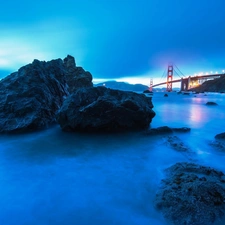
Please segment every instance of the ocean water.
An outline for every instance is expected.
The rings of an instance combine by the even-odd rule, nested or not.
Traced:
[[[153,203],[155,195],[161,180],[164,176],[164,169],[178,162],[191,161],[218,169],[225,173],[225,152],[210,145],[215,135],[225,131],[225,94],[208,93],[204,94],[179,95],[175,93],[169,93],[169,97],[164,97],[164,93],[154,93],[153,97],[154,111],[157,113],[150,126],[154,128],[161,126],[180,127],[190,127],[192,132],[183,134],[176,134],[193,153],[191,159],[184,154],[177,152],[168,145],[165,136],[149,136],[141,132],[133,132],[114,134],[91,134],[65,133],[61,131],[59,125],[44,131],[20,135],[0,135],[0,224],[7,225],[91,225],[150,225],[168,225],[161,213],[155,210]],[[218,106],[206,106],[207,101],[217,102]],[[225,223],[221,220],[220,225]]]

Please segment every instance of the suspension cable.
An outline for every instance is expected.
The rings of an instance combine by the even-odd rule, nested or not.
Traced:
[[[184,78],[185,76],[178,67],[174,64],[174,65],[177,69],[182,75]]]

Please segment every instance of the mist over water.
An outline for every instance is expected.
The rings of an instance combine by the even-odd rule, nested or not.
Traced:
[[[126,224],[133,225],[168,225],[161,214],[153,208],[153,201],[161,180],[164,176],[163,170],[177,162],[190,161],[187,155],[175,151],[167,144],[165,136],[148,136],[141,132],[133,132],[113,134],[91,134],[63,133],[58,125],[47,130],[30,134],[16,135],[0,135],[0,224],[12,225],[16,224],[31,225],[56,225],[67,224],[86,225],[90,224],[95,225],[103,224],[116,225],[122,225]],[[169,97],[165,98],[163,93],[154,93],[153,98],[154,109],[156,115],[151,124],[152,128],[166,125],[172,127],[190,127],[192,132],[184,134],[176,134],[193,152],[192,161],[221,170],[225,173],[225,153],[213,148],[210,144],[218,133],[225,132],[225,95],[211,93],[195,95],[179,95],[175,93],[169,93]],[[219,106],[208,106],[204,104],[209,101],[215,101]]]

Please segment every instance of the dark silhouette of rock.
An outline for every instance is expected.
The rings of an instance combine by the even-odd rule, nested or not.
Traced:
[[[172,134],[174,132],[184,133],[186,132],[190,132],[191,129],[186,127],[176,128],[171,128],[167,126],[161,126],[163,127],[153,128],[150,129],[146,131],[145,130],[145,134],[150,135],[163,135],[167,134],[165,135]]]
[[[225,132],[218,134],[214,137],[217,139],[224,139],[225,141]]]
[[[148,90],[144,90],[143,93],[149,94],[153,94],[153,92],[147,89]]]
[[[219,105],[217,103],[213,102],[207,102],[206,105]]]
[[[55,115],[57,111],[61,107],[64,100],[69,94],[69,89],[73,88],[70,82],[67,83],[68,77],[72,75],[76,68],[74,57],[68,56],[64,60],[60,59],[53,60],[48,62],[36,60],[36,58],[32,63],[22,67],[17,72],[13,73],[0,81],[0,132],[12,132],[31,131],[47,127],[51,124],[56,122]],[[79,77],[78,72],[75,76]]]
[[[177,163],[166,170],[167,176],[164,180],[162,180],[160,189],[159,189],[154,202],[157,209],[162,211],[163,215],[173,224],[178,225],[184,224],[189,225],[211,225],[222,218],[225,212],[225,177],[223,173],[212,168],[190,163]]]
[[[65,131],[110,131],[127,130],[148,128],[150,122],[155,115],[154,111],[152,110],[153,106],[150,98],[147,97],[143,94],[139,94],[132,92],[128,92],[106,88],[101,86],[102,87],[85,88],[77,90],[65,100],[57,116],[57,119],[61,127]]]

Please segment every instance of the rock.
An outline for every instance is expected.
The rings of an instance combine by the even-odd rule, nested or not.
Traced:
[[[99,87],[85,88],[79,89],[76,91],[65,100],[62,107],[57,115],[57,119],[61,127],[65,131],[110,131],[127,130],[148,128],[150,122],[155,115],[155,113],[152,109],[153,107],[151,99],[142,94],[111,89],[100,86]]]
[[[75,61],[73,57],[68,56],[65,60],[59,59],[53,60],[48,62],[36,60],[32,63],[22,67],[17,72],[13,73],[0,81],[0,132],[18,132],[31,131],[47,127],[51,124],[56,122],[55,116],[60,107],[61,107],[64,100],[69,94],[69,88],[71,84],[67,83],[66,76],[69,76],[75,65]]]
[[[177,163],[166,170],[167,176],[164,180],[161,181],[161,186],[156,195],[154,203],[156,208],[161,211],[166,219],[176,225],[184,224],[189,225],[212,225],[215,221],[219,221],[223,216],[225,212],[225,185],[223,172],[219,171],[209,167],[202,166],[192,163]]]
[[[69,92],[72,93],[78,88],[87,87],[92,87],[93,85],[92,80],[92,76],[90,72],[86,71],[81,67],[76,67],[75,58],[69,55],[64,59],[64,65],[66,69],[65,71],[65,75],[66,81],[69,87]]]
[[[180,128],[172,128],[173,131],[183,133],[190,132],[191,129],[186,127],[182,127]]]
[[[145,134],[150,135],[159,135],[172,134],[173,132],[173,131],[170,127],[166,126],[161,126],[163,127],[154,128],[148,129],[150,130],[145,131]]]
[[[217,103],[213,102],[207,102],[206,105],[219,105]]]
[[[177,151],[182,152],[187,152],[189,151],[188,147],[184,146],[186,145],[181,141],[181,139],[176,136],[169,136],[167,139],[167,140],[171,147]]]
[[[153,92],[147,89],[148,90],[144,90],[143,93],[152,94],[153,94]]]
[[[217,139],[225,139],[225,132],[218,134],[214,137]]]
[[[159,135],[172,134],[174,132],[179,132],[183,133],[186,132],[190,132],[191,129],[186,127],[178,128],[171,128],[167,126],[161,126],[163,127],[154,128],[148,129],[150,130],[145,131],[145,134],[150,135]]]
[[[208,144],[217,150],[219,150],[219,151],[224,153],[225,151],[225,144],[219,141],[213,141]]]

